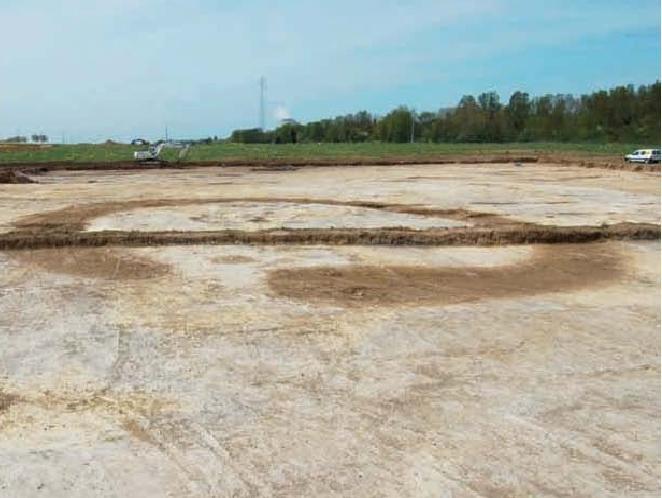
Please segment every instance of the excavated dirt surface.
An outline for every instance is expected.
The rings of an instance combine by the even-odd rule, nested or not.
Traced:
[[[28,267],[34,267],[47,271],[83,277],[120,280],[129,279],[157,278],[169,270],[167,266],[147,258],[128,256],[112,249],[95,249],[74,247],[57,250],[38,250],[16,253],[12,255]]]
[[[21,184],[38,183],[27,175],[20,171],[14,170],[6,170],[4,171],[0,171],[0,184]]]
[[[330,199],[289,198],[215,198],[193,199],[144,199],[120,202],[105,202],[71,206],[51,212],[40,213],[20,219],[15,224],[17,231],[37,233],[58,232],[77,232],[85,230],[92,220],[123,212],[129,212],[143,208],[171,208],[175,212],[181,212],[182,208],[190,206],[218,206],[225,209],[230,213],[239,210],[246,204],[261,204],[275,210],[279,205],[304,207],[305,206],[325,206],[359,208],[390,213],[407,214],[424,217],[443,218],[482,225],[499,225],[508,223],[507,219],[494,214],[484,213],[475,213],[462,208],[450,209],[443,209],[365,201],[341,201]],[[89,230],[95,231],[116,230],[113,226],[106,228]],[[229,229],[242,229],[234,224],[226,226]],[[252,220],[241,220],[245,224],[248,229]],[[157,219],[152,228],[161,228]],[[162,216],[167,215],[167,211],[161,211]],[[201,230],[207,228],[202,225]],[[145,214],[150,215],[149,210]]]
[[[611,252],[609,246],[593,244],[586,246],[538,246],[534,248],[534,255],[529,261],[511,266],[491,268],[464,267],[460,268],[447,268],[356,266],[346,268],[318,267],[276,270],[268,276],[268,286],[278,296],[291,298],[306,302],[321,302],[345,306],[362,306],[366,304],[386,306],[395,304],[444,305],[478,301],[483,299],[520,297],[552,292],[569,291],[617,279],[622,271],[621,260]]]
[[[515,497],[544,496],[647,497],[660,495],[660,173],[578,168],[570,164],[501,164],[304,168],[212,167],[171,170],[41,172],[38,184],[0,184],[0,496],[50,497],[131,496],[392,496]]]
[[[595,155],[564,153],[544,153],[523,155],[514,153],[490,154],[473,155],[467,154],[454,155],[409,157],[395,156],[377,158],[363,157],[353,157],[322,159],[235,159],[197,162],[193,161],[181,162],[146,162],[138,164],[129,161],[99,162],[92,163],[76,162],[41,162],[37,165],[30,163],[0,163],[0,169],[18,169],[37,174],[48,171],[69,170],[73,171],[92,170],[101,171],[134,169],[138,166],[143,169],[219,167],[250,167],[254,171],[290,171],[305,167],[385,166],[419,165],[426,164],[438,165],[477,164],[528,164],[541,162],[574,167],[607,169],[629,171],[637,171],[660,172],[660,164],[626,163],[621,155]],[[26,146],[20,146],[23,150]]]

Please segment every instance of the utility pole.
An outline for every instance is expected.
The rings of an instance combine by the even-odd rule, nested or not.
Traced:
[[[260,102],[259,107],[260,117],[259,115],[260,130],[264,131],[265,127],[265,101],[266,83],[266,79],[263,75],[259,80],[260,90]]]
[[[168,142],[168,127],[166,124],[165,129],[165,142]]]
[[[415,141],[415,127],[416,113],[413,109],[410,113],[411,117],[411,123],[410,138],[410,142],[412,145]]]

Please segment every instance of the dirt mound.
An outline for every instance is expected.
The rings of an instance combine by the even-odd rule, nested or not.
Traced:
[[[14,170],[8,170],[4,171],[0,170],[0,184],[23,184],[38,183],[34,180],[33,180],[25,174],[20,171]]]
[[[592,156],[578,155],[556,154],[540,155],[540,161],[544,163],[550,163],[568,166],[574,166],[578,167],[617,170],[641,172],[660,172],[660,164],[652,164],[630,163],[626,162],[619,156]]]
[[[594,227],[590,226],[544,226],[528,225],[493,227],[468,227],[421,230],[387,227],[371,229],[275,229],[249,232],[228,230],[200,232],[130,232],[117,231],[97,232],[40,232],[31,231],[0,234],[0,250],[24,250],[63,247],[136,246],[198,244],[248,244],[271,245],[283,244],[306,245],[324,244],[333,245],[419,245],[434,246],[532,244],[584,243],[610,239],[623,240],[660,240],[660,225],[623,223],[614,225]]]
[[[495,155],[455,155],[408,157],[393,156],[380,158],[372,157],[353,157],[322,159],[229,159],[213,161],[192,161],[175,163],[159,162],[137,164],[131,161],[99,162],[92,163],[88,162],[15,162],[8,164],[0,164],[0,169],[6,168],[30,171],[36,167],[41,171],[73,170],[77,171],[84,170],[109,171],[115,170],[158,169],[168,168],[179,169],[210,167],[250,167],[253,171],[280,172],[294,171],[304,167],[383,166],[417,165],[480,164],[508,164],[545,163],[580,167],[648,172],[660,172],[660,164],[633,164],[624,162],[621,156],[607,155],[588,155],[553,153],[543,153],[536,155],[516,155],[504,153]]]
[[[63,170],[125,170],[170,168],[179,169],[207,167],[254,167],[264,171],[270,170],[288,172],[302,167],[373,166],[390,166],[428,164],[433,165],[456,164],[495,164],[518,163],[533,163],[538,162],[538,157],[531,155],[516,155],[506,153],[491,155],[487,154],[463,155],[418,156],[420,157],[404,156],[370,157],[352,156],[323,159],[312,158],[296,159],[271,159],[267,158],[251,159],[229,159],[206,161],[190,161],[175,163],[164,162],[138,163],[131,161],[95,162],[52,161],[34,162],[13,162],[8,167],[23,169],[27,169],[39,166],[50,171]]]
[[[344,306],[385,306],[397,304],[423,305],[427,304],[442,305],[455,304],[487,299],[529,296],[537,294],[572,290],[606,283],[617,278],[623,269],[621,258],[612,252],[613,248],[602,244],[584,245],[537,246],[532,259],[524,264],[494,268],[472,267],[454,268],[392,267],[357,266],[353,267],[317,267],[274,270],[268,275],[268,286],[275,296],[309,302],[319,302]]]

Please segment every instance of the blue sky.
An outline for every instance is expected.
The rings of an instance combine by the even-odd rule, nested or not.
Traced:
[[[167,123],[172,135],[182,137],[225,136],[234,128],[258,126],[258,79],[263,74],[267,79],[267,124],[288,116],[304,121],[362,110],[383,113],[402,103],[422,111],[455,105],[463,94],[495,90],[505,99],[518,88],[533,93],[583,93],[624,83],[650,83],[660,78],[660,0],[461,0],[338,0],[322,2],[301,0],[278,1],[172,0],[0,0],[0,136],[45,132],[55,141],[95,141],[143,136],[157,139]]]

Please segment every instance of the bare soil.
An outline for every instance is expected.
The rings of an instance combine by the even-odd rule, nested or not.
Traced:
[[[119,202],[108,202],[68,206],[58,210],[27,216],[15,222],[16,231],[0,234],[0,250],[19,250],[64,247],[87,247],[121,245],[137,246],[203,243],[226,244],[244,243],[255,244],[330,244],[443,245],[484,245],[550,243],[582,243],[608,239],[652,240],[660,238],[660,225],[644,223],[622,223],[598,227],[584,226],[569,227],[526,223],[489,213],[476,212],[462,208],[454,209],[441,209],[368,201],[340,201],[331,199],[289,198],[224,198],[220,199],[147,199]],[[250,201],[304,204],[309,203],[365,207],[397,212],[467,221],[473,226],[454,228],[416,230],[405,227],[389,227],[369,229],[350,228],[310,229],[272,229],[249,232],[234,230],[194,232],[132,232],[122,231],[82,232],[92,218],[135,208]]]
[[[141,199],[119,202],[107,202],[68,206],[59,210],[32,215],[19,220],[15,224],[19,232],[78,232],[84,230],[88,222],[94,218],[137,208],[175,206],[245,202],[311,204],[333,205],[359,207],[384,210],[399,213],[445,218],[470,222],[475,225],[520,224],[522,223],[489,213],[474,212],[466,209],[446,209],[430,208],[422,206],[408,205],[370,201],[341,201],[333,199],[305,198],[243,197],[241,198],[189,199]]]
[[[550,162],[570,166],[587,168],[608,169],[614,170],[660,172],[660,164],[646,164],[625,162],[622,157],[602,156],[589,156],[570,154],[560,154],[544,154],[539,156],[540,162]]]
[[[137,164],[133,161],[95,162],[80,163],[67,161],[59,161],[32,163],[23,163],[17,162],[4,164],[0,163],[0,169],[7,168],[24,170],[37,173],[41,172],[63,170],[92,170],[153,169],[170,168],[183,169],[205,167],[253,167],[254,171],[293,171],[301,167],[348,166],[373,166],[435,164],[478,164],[533,163],[538,161],[537,157],[529,155],[513,155],[509,154],[487,155],[471,155],[463,154],[426,157],[405,158],[396,156],[380,158],[352,157],[325,159],[252,159],[240,160],[234,159],[215,161],[190,161],[175,163],[162,162],[144,163]]]
[[[270,273],[268,280],[271,291],[276,295],[309,303],[322,302],[343,306],[391,306],[395,304],[428,305],[448,305],[487,299],[529,296],[544,293],[576,290],[588,286],[599,286],[618,278],[624,266],[619,257],[602,244],[591,244],[578,246],[563,245],[555,246],[537,246],[530,261],[520,265],[491,268],[472,267],[452,268],[441,268],[357,266],[337,268],[327,267],[281,269]]]
[[[158,162],[137,164],[131,161],[81,163],[64,161],[60,162],[18,163],[0,164],[0,169],[16,169],[35,174],[51,171],[66,170],[70,171],[81,170],[95,170],[100,171],[173,168],[178,169],[186,169],[204,167],[252,167],[254,171],[293,171],[305,167],[370,166],[398,166],[407,165],[498,164],[515,163],[526,164],[542,162],[578,167],[632,171],[660,172],[660,164],[645,165],[624,162],[621,156],[610,156],[551,153],[544,153],[537,155],[520,155],[508,154],[486,155],[472,155],[468,154],[405,158],[396,156],[380,158],[350,157],[330,159],[262,159],[206,161],[190,161],[178,163]]]
[[[13,403],[19,399],[17,395],[12,393],[6,393],[0,390],[0,413],[9,410]]]
[[[659,240],[661,226],[647,223],[621,223],[602,227],[582,226],[533,226],[529,225],[496,227],[476,227],[418,230],[404,228],[350,229],[277,229],[248,232],[231,230],[200,232],[126,232],[118,231],[69,233],[55,232],[42,234],[31,232],[16,232],[0,234],[0,249],[10,251],[70,247],[128,246],[136,247],[143,246],[196,244],[311,245],[321,244],[336,245],[433,245],[441,246],[482,245],[584,243],[610,239],[617,240]]]
[[[22,184],[37,183],[37,182],[24,173],[18,170],[6,170],[4,171],[0,170],[0,184]]]
[[[46,249],[31,251],[22,251],[14,254],[15,259],[25,266],[36,270],[52,272],[70,275],[78,277],[93,278],[108,280],[129,280],[151,278],[157,278],[163,275],[168,271],[168,267],[152,259],[128,256],[108,248],[92,248],[66,247],[56,251]]]
[[[564,164],[323,168],[156,170],[143,171],[127,164],[126,171],[77,171],[39,176],[39,186],[0,184],[0,495],[28,497],[146,496],[241,497],[266,496],[582,496],[647,498],[660,495],[660,276],[659,175],[594,169],[590,172]],[[250,221],[240,217],[235,231],[89,231],[97,217],[152,206],[167,209],[131,213],[142,228],[207,211],[179,206],[234,201],[338,204],[368,208],[371,219],[382,223],[388,211],[459,220],[455,227],[395,227],[319,229],[307,224],[311,208],[302,205],[298,228],[249,231]],[[230,205],[208,211],[232,211]]]

